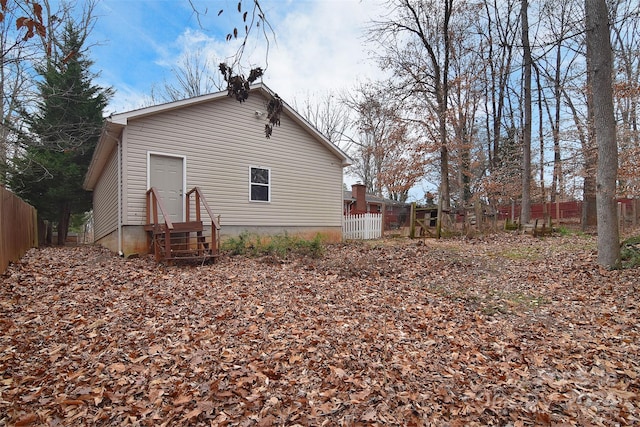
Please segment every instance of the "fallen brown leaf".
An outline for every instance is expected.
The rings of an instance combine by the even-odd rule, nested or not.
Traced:
[[[244,425],[405,425],[409,426],[472,425],[640,425],[640,277],[637,270],[603,271],[594,264],[595,239],[588,236],[551,237],[542,239],[506,234],[471,239],[427,240],[422,245],[405,239],[329,246],[323,259],[294,257],[281,262],[241,257],[226,257],[210,266],[161,266],[148,257],[125,260],[96,247],[45,248],[31,251],[3,275],[0,295],[0,425],[168,425],[175,426]]]

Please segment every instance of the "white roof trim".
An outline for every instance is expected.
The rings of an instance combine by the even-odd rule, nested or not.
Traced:
[[[160,113],[198,104],[207,102],[215,99],[222,98],[227,96],[227,92],[218,92],[209,94],[182,100],[142,108],[121,113],[113,113],[106,119],[114,124],[127,125],[129,119],[136,119]]]

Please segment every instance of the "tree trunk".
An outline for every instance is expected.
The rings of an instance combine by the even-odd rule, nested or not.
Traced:
[[[596,197],[598,224],[598,264],[607,268],[616,268],[620,266],[620,253],[619,234],[617,217],[616,188],[618,161],[615,120],[614,115],[612,81],[612,52],[608,22],[608,12],[605,0],[585,0],[586,22],[586,37],[588,49],[590,56],[588,71],[591,76],[593,100],[594,126],[598,150],[598,161],[596,183]]]
[[[52,244],[53,229],[53,225],[51,221],[47,221],[46,224],[46,230],[45,241],[46,245],[51,246]]]
[[[561,88],[565,102],[570,109],[580,142],[582,149],[584,161],[583,168],[583,197],[581,222],[582,226],[582,231],[586,231],[588,227],[597,225],[597,219],[595,197],[595,175],[597,160],[597,152],[593,147],[595,146],[593,133],[592,106],[592,98],[590,90],[587,90],[587,115],[588,113],[587,127],[583,126],[577,109],[573,102],[571,97],[564,88]],[[590,79],[587,74],[587,87],[590,87]],[[589,62],[587,57],[587,63]]]
[[[543,213],[544,223],[551,226],[550,217],[547,207],[545,180],[544,176],[545,156],[544,144],[545,140],[544,138],[543,115],[543,93],[540,75],[538,70],[536,67],[536,78],[538,101],[537,100],[538,108],[538,114],[539,118],[538,125],[538,132],[540,152],[539,167],[539,173],[541,197],[541,201],[543,209]]]
[[[444,18],[442,32],[444,44],[444,59],[440,73],[438,73],[438,85],[437,92],[439,112],[440,136],[441,148],[440,152],[441,170],[441,190],[440,195],[443,201],[442,206],[443,210],[449,211],[451,204],[449,174],[449,155],[447,135],[447,124],[449,85],[448,77],[449,73],[449,60],[451,47],[450,44],[449,24],[453,10],[453,0],[446,0],[444,3]],[[434,69],[438,64],[434,57],[433,61]]]
[[[584,156],[583,200],[582,209],[582,230],[585,231],[590,227],[595,227],[597,224],[596,187],[597,153],[595,146],[588,146],[583,150]],[[593,136],[588,136],[590,141],[586,143],[589,145],[593,144]]]
[[[560,84],[561,76],[561,68],[562,62],[561,47],[559,44],[556,54],[556,71],[554,81],[555,112],[553,130],[554,156],[553,181],[551,195],[551,202],[555,202],[557,196],[563,201],[565,188],[562,166],[560,143],[560,141],[561,107],[562,109]]]
[[[57,229],[58,233],[57,238],[57,246],[64,246],[66,241],[67,236],[69,227],[70,211],[70,207],[68,202],[62,202],[60,206],[59,217]]]
[[[448,171],[449,171],[449,160],[448,149],[446,145],[442,145],[440,152],[441,186],[440,196],[443,201],[443,210],[448,211],[450,210],[450,191]]]
[[[532,61],[528,33],[528,0],[522,0],[521,12],[524,74],[523,78],[524,102],[523,132],[522,141],[523,145],[522,166],[522,207],[520,220],[523,225],[530,221],[531,211],[531,147],[532,121],[531,117],[532,113],[531,75],[532,71]]]
[[[595,130],[594,107],[593,93],[591,89],[593,85],[591,72],[588,72],[586,77],[587,81],[587,126],[586,139],[582,147],[584,160],[583,171],[584,180],[583,185],[582,229],[584,232],[590,227],[597,227],[596,185],[597,161],[598,153],[596,143]],[[591,69],[591,46],[587,43],[586,50],[586,59],[587,69]]]
[[[0,126],[2,136],[0,136],[0,187],[5,188],[6,174],[7,152],[6,138],[5,136],[4,126]]]

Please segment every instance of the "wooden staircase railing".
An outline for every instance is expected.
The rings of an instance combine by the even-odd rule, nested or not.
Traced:
[[[185,204],[186,222],[172,222],[169,217],[156,189],[152,187],[146,193],[147,212],[145,229],[148,233],[147,244],[158,262],[165,261],[170,264],[173,260],[193,260],[202,261],[213,260],[219,256],[220,243],[219,236],[219,219],[216,219],[199,188],[195,187],[185,195]],[[201,212],[202,205],[211,219],[211,231],[210,236],[205,235]],[[192,216],[191,195],[195,196],[194,210],[195,220]],[[159,221],[159,213],[163,215],[163,221]]]
[[[186,193],[186,211],[185,211],[187,220],[190,220],[191,216],[191,196],[194,195],[195,218],[196,222],[202,223],[201,212],[201,204],[205,209],[211,222],[211,250],[218,254],[220,249],[220,244],[219,233],[220,229],[219,220],[219,216],[217,220],[199,187],[194,187],[193,189]],[[203,246],[208,244],[205,237],[203,235],[201,230],[197,234],[197,244]]]
[[[164,231],[164,253],[170,253],[171,249],[171,241],[170,234],[174,227],[165,209],[157,191],[153,186],[146,193],[146,221],[147,227],[144,228],[149,232],[147,242],[149,248],[153,245],[156,261],[160,261],[160,255],[161,251],[159,245],[158,236]],[[158,210],[162,215],[164,222],[163,224],[159,224]]]

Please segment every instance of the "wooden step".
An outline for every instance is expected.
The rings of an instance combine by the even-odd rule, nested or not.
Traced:
[[[195,251],[187,252],[189,251],[181,251],[177,254],[173,250],[171,256],[167,257],[165,255],[164,260],[169,263],[176,262],[188,262],[192,261],[203,262],[210,261],[214,262],[220,255],[219,253],[211,254],[199,254]]]
[[[220,254],[201,254],[201,255],[194,253],[188,254],[190,253],[183,253],[177,254],[173,253],[171,257],[167,257],[164,259],[179,260],[194,260],[211,259],[220,257]]]
[[[190,221],[188,222],[179,222],[173,223],[173,229],[170,230],[170,233],[185,232],[200,232],[204,230],[204,227],[202,221]],[[150,231],[156,234],[166,233],[166,229],[165,224],[146,224],[144,227],[145,231]]]
[[[203,261],[211,260],[215,261],[220,255],[217,248],[211,248],[212,243],[211,236],[203,236],[204,228],[202,221],[174,222],[173,227],[167,234],[167,229],[165,224],[146,224],[144,229],[151,233],[151,245],[150,250],[156,253],[156,257],[158,261],[174,262],[187,261]],[[169,239],[169,248],[167,248],[167,239]]]

